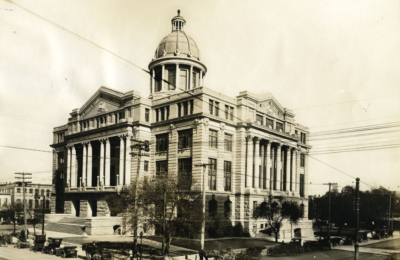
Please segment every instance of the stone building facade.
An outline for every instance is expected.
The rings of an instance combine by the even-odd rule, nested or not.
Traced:
[[[45,196],[45,208],[50,209],[51,192],[52,188],[52,184],[44,184],[32,183],[27,185],[29,186],[25,188],[25,196],[27,204],[27,209],[43,208],[43,196]],[[18,183],[5,183],[0,185],[0,193],[10,194],[9,195],[11,199],[7,199],[8,204],[21,203],[23,202],[23,187],[19,186]]]
[[[271,93],[254,94],[247,91],[241,92],[234,98],[205,87],[204,81],[207,69],[201,58],[199,49],[194,41],[184,30],[186,20],[179,14],[172,19],[172,32],[162,39],[149,66],[150,78],[150,95],[147,99],[134,90],[125,93],[102,86],[82,107],[71,112],[67,124],[54,128],[53,189],[51,208],[53,214],[65,214],[85,218],[95,234],[93,223],[101,218],[109,227],[117,225],[121,218],[111,217],[105,198],[106,194],[118,193],[137,178],[152,177],[163,174],[190,175],[194,185],[202,186],[203,168],[194,165],[211,163],[206,172],[208,179],[206,187],[207,199],[207,213],[219,213],[229,218],[232,226],[240,226],[243,234],[256,237],[266,227],[265,221],[253,219],[253,209],[269,198],[285,197],[298,201],[303,207],[307,207],[308,159],[306,155],[310,148],[308,141],[309,129],[295,122],[295,114],[280,104]],[[292,237],[292,231],[301,228],[302,236],[312,234],[311,224],[306,217],[293,229],[286,225],[282,228],[282,237]],[[150,151],[139,158],[133,144],[145,140],[150,141]]]

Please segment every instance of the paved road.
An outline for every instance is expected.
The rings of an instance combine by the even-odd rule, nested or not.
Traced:
[[[396,238],[398,239],[384,240],[380,242],[374,243],[375,244],[362,245],[362,247],[375,248],[381,249],[396,250],[400,250],[400,238]]]

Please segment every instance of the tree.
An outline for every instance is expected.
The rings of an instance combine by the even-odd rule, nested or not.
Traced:
[[[270,227],[271,227],[271,231],[275,234],[275,242],[278,242],[278,236],[283,220],[287,220],[291,223],[297,223],[299,219],[303,217],[303,213],[300,208],[300,207],[296,202],[279,198],[274,202],[271,197],[268,202],[264,202],[259,205],[256,209],[254,213],[254,218],[259,219],[265,219]]]
[[[27,214],[29,219],[31,219],[32,226],[34,230],[34,235],[36,235],[36,228],[37,224],[41,224],[43,220],[43,210],[38,208],[36,209],[31,208],[27,210]]]
[[[5,208],[5,215],[6,215],[8,219],[12,221],[14,226],[14,234],[16,231],[16,226],[17,222],[21,219],[23,219],[23,204],[19,202],[17,202],[15,203],[6,205]]]
[[[165,239],[164,255],[168,253],[172,239],[176,236],[186,236],[190,234],[197,233],[200,229],[202,221],[202,199],[201,192],[195,188],[187,189],[190,185],[191,179],[189,175],[188,178],[181,177],[177,179],[175,175],[169,173],[161,176],[156,176],[155,180],[146,177],[138,186],[137,195],[137,210],[133,209],[134,212],[130,211],[130,223],[137,221],[149,225],[147,226],[154,227],[157,231],[161,229],[160,233]]]

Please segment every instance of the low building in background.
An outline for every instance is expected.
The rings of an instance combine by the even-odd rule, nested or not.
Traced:
[[[211,164],[206,171],[207,215],[221,215],[228,223],[227,229],[219,230],[207,227],[207,236],[263,236],[268,227],[264,220],[253,219],[253,210],[261,203],[270,199],[286,198],[297,201],[305,213],[304,218],[296,225],[291,226],[285,221],[280,234],[281,238],[313,235],[311,221],[307,219],[308,193],[308,159],[306,155],[311,147],[308,143],[309,129],[295,122],[295,115],[290,109],[283,107],[272,94],[267,92],[256,94],[244,91],[233,97],[205,87],[206,65],[201,61],[200,51],[196,43],[184,30],[186,20],[179,14],[172,19],[172,32],[161,40],[149,65],[150,77],[150,96],[146,98],[136,91],[122,92],[103,86],[79,108],[72,110],[66,124],[55,128],[52,147],[54,151],[53,164],[53,184],[51,208],[54,220],[69,217],[81,218],[87,234],[111,234],[122,225],[122,217],[111,216],[106,199],[107,194],[117,194],[137,179],[146,176],[153,178],[166,174],[185,175],[192,179],[193,186],[202,187],[203,167],[194,167],[200,164]],[[137,141],[150,141],[150,151],[142,154],[138,161],[138,151],[133,148]]]
[[[46,184],[30,183],[25,189],[26,195],[25,193],[25,198],[27,202],[27,209],[34,209],[43,208],[43,196],[45,196],[45,209],[50,209],[51,194],[52,184]],[[0,193],[5,193],[10,195],[9,204],[13,205],[16,203],[23,203],[23,187],[17,183],[10,183],[0,184]]]

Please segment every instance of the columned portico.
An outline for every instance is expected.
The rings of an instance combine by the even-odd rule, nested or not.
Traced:
[[[272,189],[271,185],[272,181],[271,166],[271,141],[268,141],[268,142],[265,147],[266,161],[266,166],[265,164],[266,172],[266,180],[267,189]]]
[[[71,184],[70,182],[71,187],[77,187],[77,177],[76,154],[76,150],[74,145],[72,145],[71,148],[71,175],[70,173],[71,179]]]
[[[290,177],[291,170],[290,172],[291,167],[290,163],[291,159],[291,151],[290,147],[286,147],[285,150],[285,174],[285,191],[291,191],[291,180],[290,182],[291,176]]]
[[[281,191],[282,189],[282,179],[281,181],[282,173],[282,157],[281,159],[282,154],[282,150],[281,148],[282,146],[279,142],[276,147],[276,183],[277,183],[276,190]]]
[[[255,137],[254,140],[254,167],[253,172],[254,170],[253,177],[252,188],[260,188],[259,185],[259,181],[260,173],[259,169],[260,161],[259,155],[260,145],[260,139],[257,137]]]
[[[125,157],[125,180],[124,185],[129,185],[131,182],[131,162],[130,158],[131,158],[130,154],[131,150],[131,134],[128,134],[126,137]]]
[[[99,186],[103,186],[104,184],[103,180],[104,178],[104,141],[105,141],[104,139],[100,139],[100,161],[99,178]]]
[[[88,153],[87,160],[87,173],[86,186],[88,187],[92,187],[92,170],[93,164],[92,166],[93,159],[92,146],[90,140],[87,145],[87,155]]]
[[[120,147],[119,172],[119,176],[118,185],[123,185],[124,181],[124,162],[125,162],[124,158],[125,150],[124,135],[121,135],[119,136],[120,140]]]
[[[87,142],[84,142],[83,145],[83,154],[82,175],[82,186],[85,187],[86,187],[87,173],[87,145],[86,147]]]
[[[252,182],[253,176],[253,157],[254,143],[251,135],[249,135],[246,137],[247,141],[247,160],[246,183],[246,187],[252,187],[252,186],[253,180]]]
[[[106,138],[105,143],[105,177],[104,182],[105,186],[110,186],[110,165],[111,167],[110,161],[111,157],[110,150],[110,142],[109,138]]]

